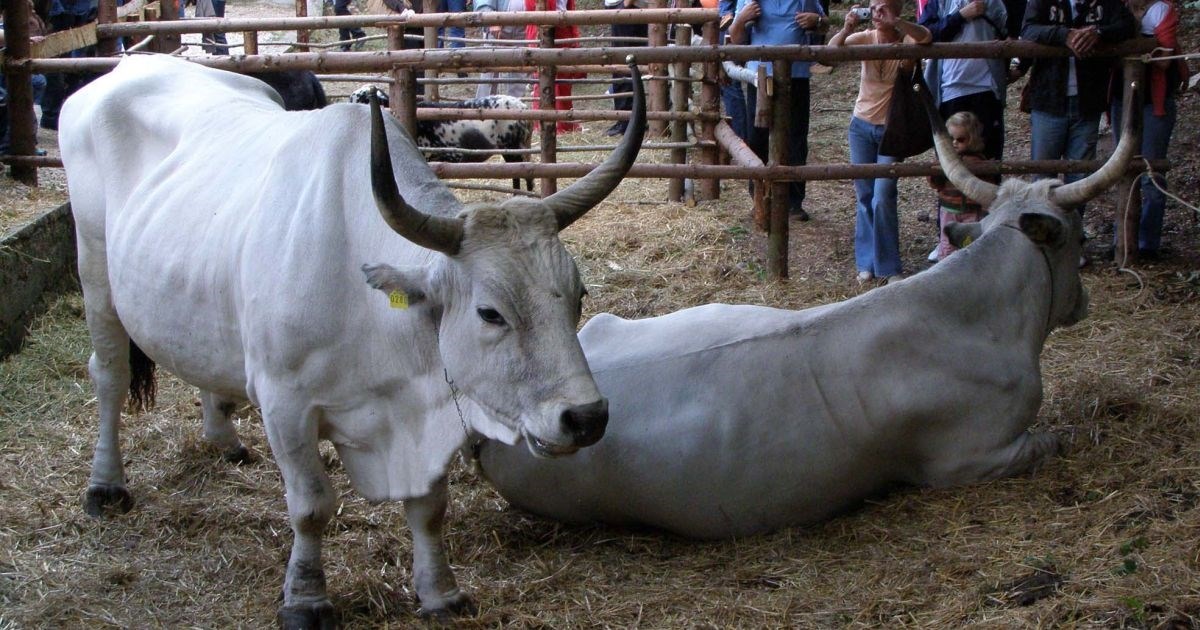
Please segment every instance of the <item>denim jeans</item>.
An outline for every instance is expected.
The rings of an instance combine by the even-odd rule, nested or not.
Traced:
[[[807,161],[810,105],[810,79],[793,77],[791,83],[791,107],[794,114],[788,136],[788,165],[805,165]],[[769,152],[769,129],[754,126],[752,118],[746,120],[747,144],[764,163],[768,162]],[[806,187],[804,181],[789,182],[788,210],[801,209],[805,197]],[[756,109],[757,92],[756,88],[745,85],[747,117]]]
[[[741,81],[731,80],[728,84],[721,87],[721,97],[726,113],[730,118],[730,125],[739,138],[746,142],[748,137],[747,128],[749,124],[747,119],[746,98]]]
[[[445,12],[450,13],[462,13],[466,12],[466,0],[443,0],[441,9]],[[465,37],[465,27],[459,26],[454,26],[445,28],[438,28],[438,34],[439,38],[446,36],[456,38],[461,38]],[[439,42],[439,47],[446,48],[460,48],[464,47],[465,43],[461,41],[454,41],[449,43]]]
[[[350,29],[339,29],[338,36],[341,41],[361,38],[366,36],[365,32],[360,28],[354,28]],[[347,16],[351,15],[350,8],[350,0],[334,0],[333,10],[335,15],[340,16]],[[340,49],[348,52],[351,48],[351,44],[343,44]]]
[[[1152,102],[1144,104],[1140,155],[1148,160],[1165,159],[1176,120],[1177,111],[1175,98],[1169,94],[1165,103],[1165,114],[1159,117],[1154,114]],[[1148,175],[1143,174],[1140,178],[1142,199],[1138,238],[1138,250],[1156,252],[1160,247],[1166,196]],[[1123,108],[1121,104],[1116,104],[1111,111],[1111,116],[1115,138],[1119,143]],[[1153,178],[1165,190],[1167,186],[1166,177],[1157,172]]]
[[[856,268],[861,272],[870,272],[876,277],[883,278],[900,274],[902,270],[899,247],[897,204],[897,180],[890,178],[854,179],[856,202],[855,249]],[[894,157],[878,154],[885,125],[875,125],[853,116],[849,127],[848,138],[852,164],[890,164],[898,161]]]
[[[1069,97],[1067,114],[1062,116],[1035,109],[1031,114],[1031,159],[1036,160],[1089,160],[1095,158],[1100,118],[1099,114],[1085,116],[1078,110],[1078,97]],[[1084,178],[1084,173],[1065,174],[1063,179],[1066,184]],[[1036,175],[1036,179],[1042,179],[1054,176],[1049,174]],[[1082,214],[1084,210],[1084,205],[1080,205],[1077,210]]]

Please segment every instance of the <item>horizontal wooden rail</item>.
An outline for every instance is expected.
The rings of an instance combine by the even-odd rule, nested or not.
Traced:
[[[638,47],[551,49],[530,48],[520,49],[422,49],[391,51],[298,53],[198,58],[193,62],[212,67],[241,72],[272,70],[313,70],[317,72],[373,72],[386,71],[397,65],[419,69],[471,68],[555,66],[590,64],[617,65],[631,55],[639,64],[681,62],[694,63],[729,60],[742,63],[752,60],[780,59],[832,63],[878,59],[1068,57],[1072,54],[1069,48],[1013,40],[982,43],[898,44],[842,47],[810,46]],[[117,63],[118,59],[85,58],[81,59],[11,59],[9,65],[30,65],[35,72],[107,71]],[[1156,45],[1151,38],[1139,38],[1097,49],[1096,58],[1148,54]]]

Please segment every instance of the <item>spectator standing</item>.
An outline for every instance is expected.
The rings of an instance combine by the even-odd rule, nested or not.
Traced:
[[[813,45],[822,41],[822,33],[828,29],[828,21],[818,0],[738,0],[735,17],[729,28],[730,41],[734,44],[765,45]],[[788,139],[788,165],[803,165],[807,162],[810,101],[810,62],[798,61],[791,64],[791,106],[794,113]],[[750,119],[757,105],[757,87],[745,85],[748,144],[765,163],[768,158],[769,133],[768,128],[756,127]],[[803,207],[805,195],[805,181],[789,183],[788,206],[789,214],[803,221],[809,218]],[[752,60],[746,65],[749,70],[756,72],[761,62]],[[767,76],[773,76],[773,64],[766,63]]]
[[[613,73],[614,81],[611,88],[613,95],[614,110],[627,112],[632,111],[632,95],[616,96],[620,94],[627,94],[632,92],[633,86],[630,74],[624,73]],[[648,38],[648,24],[612,24],[611,29],[611,34],[613,38],[626,37]],[[647,7],[647,0],[605,0],[604,5],[607,9],[643,9]],[[628,124],[628,120],[619,120],[606,131],[607,136],[618,136],[623,135]],[[626,42],[615,42],[614,46],[645,46],[649,43],[644,41],[640,43]]]
[[[1004,142],[1004,110],[1006,98],[1008,62],[1004,59],[968,59],[929,59],[925,68],[925,79],[944,119],[948,119],[957,112],[973,112],[983,127],[985,146],[982,154],[997,161],[1002,157]],[[920,16],[920,24],[929,30],[934,42],[956,42],[961,43],[994,41],[1006,38],[1007,10],[1002,0],[927,0]]]
[[[573,103],[570,99],[573,91],[573,84],[565,81],[556,80],[554,85],[555,99],[555,108],[559,111],[573,110]],[[564,48],[580,47],[578,42],[558,43],[563,39],[579,39],[579,27],[574,25],[554,26],[555,47]],[[556,128],[558,133],[578,132],[581,127],[579,122],[562,120],[558,122]],[[562,11],[575,11],[575,0],[556,0],[553,10]],[[539,40],[539,27],[533,23],[526,26],[526,40]],[[556,79],[568,80],[584,78],[586,74],[560,72],[556,74]],[[525,0],[525,10],[530,11],[536,10],[538,0]],[[534,42],[533,47],[540,45]]]
[[[522,99],[528,95],[528,84],[529,74],[514,72],[485,72],[480,75],[481,79],[492,79],[503,78],[514,79],[513,83],[479,83],[475,97],[482,98],[493,95],[504,94]],[[488,40],[523,40],[527,31],[525,25],[491,25],[483,28],[483,37]],[[525,0],[475,0],[474,6],[476,11],[483,13],[499,11],[504,12],[519,12],[525,10]]]
[[[726,114],[730,119],[730,124],[736,135],[744,141],[748,139],[748,124],[744,89],[741,81],[725,77],[721,85],[721,98]],[[721,28],[718,40],[722,43],[728,42],[728,27],[733,21],[736,8],[736,0],[720,0],[718,6]]]
[[[46,129],[57,130],[60,109],[66,98],[95,77],[93,73],[50,73],[46,75],[47,85],[42,101],[42,115],[40,126]],[[49,11],[49,24],[51,32],[65,31],[95,21],[98,7],[97,0],[52,0]],[[95,55],[95,46],[91,46],[72,51],[61,57],[80,58]]]
[[[897,203],[897,180],[892,178],[861,178],[854,181],[856,201],[855,255],[859,281],[900,278],[903,269],[899,253]],[[860,85],[849,128],[848,137],[852,164],[890,164],[898,160],[879,153],[896,76],[901,69],[911,73],[917,63],[909,60],[863,60],[861,66]],[[860,21],[852,9],[848,11],[843,28],[831,38],[829,45],[833,47],[898,43],[929,43],[933,38],[926,27],[900,19],[901,0],[872,0],[870,4],[872,27],[861,32],[854,32]]]
[[[352,50],[352,44],[348,40],[365,38],[366,34],[363,29],[357,27],[353,28],[345,28],[339,29],[339,40],[345,42],[341,46],[341,50],[345,52]],[[333,8],[335,16],[348,16],[352,14],[350,8],[351,0],[334,0]],[[356,44],[361,48],[361,42]],[[222,0],[222,6],[225,2]]]
[[[1177,115],[1175,92],[1185,77],[1186,64],[1179,60],[1150,61],[1146,68],[1146,100],[1143,105],[1142,118],[1141,156],[1149,160],[1166,158]],[[1154,37],[1158,47],[1153,56],[1177,55],[1178,43],[1179,10],[1173,3],[1162,0],[1129,0],[1128,6],[1139,25],[1140,35]],[[1138,235],[1139,256],[1155,260],[1161,253],[1161,236],[1166,200],[1164,192],[1168,183],[1163,175],[1156,173],[1152,178],[1144,174],[1140,176],[1142,197]],[[1122,129],[1123,98],[1123,81],[1113,81],[1114,89],[1111,117],[1115,138],[1119,142]]]
[[[1098,43],[1116,43],[1132,37],[1135,32],[1135,19],[1120,0],[1029,0],[1021,34],[1022,39],[1044,44],[1069,47],[1075,56],[1068,58],[1037,58],[1033,63],[1028,85],[1031,114],[1031,155],[1034,160],[1086,160],[1095,158],[1100,115],[1107,107],[1107,93],[1112,67],[1109,59],[1088,59]],[[1082,178],[1083,174],[1065,174],[1064,181],[1071,182]]]
[[[460,40],[465,37],[465,27],[461,26],[452,26],[445,28],[438,29],[439,41],[439,47],[446,48],[462,48],[466,43]],[[439,10],[448,13],[461,14],[466,12],[467,0],[441,0]],[[440,39],[448,35],[452,38],[457,40],[446,43]]]
[[[986,215],[986,210],[977,202],[969,198],[950,183],[943,174],[929,176],[929,185],[938,192],[939,206],[939,225],[944,226],[950,223],[971,223],[981,221]],[[951,138],[954,150],[961,156],[964,163],[969,164],[988,160],[984,153],[984,129],[979,118],[967,110],[951,115],[946,121],[946,129]],[[958,249],[950,243],[945,231],[940,229],[937,259],[942,260]],[[987,176],[983,178],[998,184],[999,176]]]

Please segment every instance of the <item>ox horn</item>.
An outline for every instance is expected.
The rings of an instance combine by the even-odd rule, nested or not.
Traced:
[[[400,194],[397,186],[387,142],[385,127],[377,92],[373,90],[370,95],[371,121],[371,182],[375,200],[384,219],[394,231],[417,245],[449,255],[455,255],[459,250],[463,236],[463,222],[459,219],[428,215],[409,205]]]
[[[629,56],[625,60],[632,74],[633,90],[633,108],[630,120],[620,144],[602,163],[585,176],[566,188],[544,199],[543,203],[556,214],[559,231],[567,227],[610,194],[623,178],[636,159],[642,143],[646,126],[645,97],[639,71],[633,57]]]
[[[1123,115],[1121,138],[1111,156],[1100,169],[1080,180],[1050,189],[1050,200],[1061,208],[1069,208],[1084,203],[1107,189],[1121,177],[1140,144],[1140,136],[1135,122],[1141,117],[1141,106],[1137,94],[1141,87],[1136,73],[1140,64],[1135,61],[1127,61],[1125,65],[1125,87],[1123,95]]]
[[[972,173],[955,150],[943,119],[935,104],[927,86],[920,81],[918,89],[933,131],[933,138],[939,162],[947,179],[967,197],[979,203],[986,208],[994,202],[1000,186],[980,179]]]

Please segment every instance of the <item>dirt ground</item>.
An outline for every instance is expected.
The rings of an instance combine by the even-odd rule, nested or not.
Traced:
[[[457,624],[469,628],[744,628],[915,627],[1196,628],[1200,619],[1200,354],[1200,226],[1195,211],[1171,202],[1164,235],[1168,256],[1123,272],[1106,260],[1115,191],[1088,206],[1090,265],[1082,271],[1092,297],[1090,319],[1052,335],[1042,355],[1046,394],[1038,425],[1061,435],[1068,447],[1062,457],[1034,475],[952,490],[900,490],[826,523],[738,541],[699,544],[649,531],[564,526],[514,511],[464,463],[453,469],[447,543],[461,585],[478,599],[481,614]],[[192,389],[161,372],[159,406],[126,421],[121,440],[136,508],[122,518],[90,519],[80,509],[95,437],[95,403],[85,367],[90,350],[78,295],[58,299],[36,323],[24,352],[0,364],[0,567],[0,628],[103,627],[262,627],[272,625],[291,537],[279,478],[255,410],[241,409],[238,430],[259,461],[242,467],[224,463],[200,439],[199,407]],[[752,229],[744,183],[723,182],[721,200],[692,207],[665,202],[665,181],[626,181],[612,197],[563,234],[589,289],[584,319],[600,311],[641,318],[711,301],[802,308],[840,300],[874,288],[855,282],[852,259],[853,195],[849,182],[812,182],[806,204],[812,221],[791,223],[791,280],[775,284],[764,280],[765,237]],[[335,453],[324,452],[341,501],[326,534],[325,562],[330,591],[347,627],[410,627],[419,623],[410,587],[411,545],[400,504],[369,505],[352,493]],[[854,67],[814,79],[810,163],[848,162],[845,132],[858,76]],[[0,178],[0,231],[6,232],[65,199],[62,171],[45,168],[37,190]],[[1171,189],[1196,205],[1200,108],[1195,94],[1183,97],[1172,150]],[[901,243],[907,272],[919,273],[934,242],[934,226],[916,219],[934,200],[922,179],[901,183]],[[1028,155],[1028,120],[1013,108],[1009,111],[1007,156]],[[599,121],[559,143],[604,144]],[[1188,10],[1184,48],[1195,51],[1194,11]],[[291,6],[254,4],[257,15]],[[42,135],[42,146],[55,152],[53,133]],[[335,99],[357,85],[330,88]],[[235,0],[228,14],[244,15]]]

